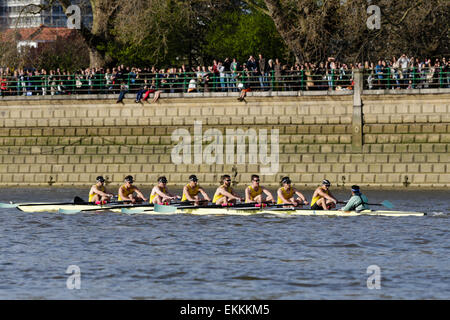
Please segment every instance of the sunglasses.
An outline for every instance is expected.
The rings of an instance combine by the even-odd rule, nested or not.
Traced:
[[[252,180],[255,182],[260,182],[260,180],[258,179],[256,180]]]

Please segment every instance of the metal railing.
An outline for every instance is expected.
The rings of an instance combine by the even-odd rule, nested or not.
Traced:
[[[303,91],[326,90],[353,90],[353,70],[335,69],[316,69],[312,70],[304,69],[301,70],[284,70],[280,72],[273,71],[263,74],[251,71],[246,71],[219,73],[208,72],[148,73],[131,73],[118,75],[110,74],[67,74],[49,75],[30,73],[15,76],[7,75],[0,75],[0,95],[5,96],[62,95],[81,94],[119,94],[122,90],[132,94],[144,90],[153,89],[168,93],[195,92],[238,92],[245,87],[255,91]],[[363,70],[365,89],[400,89],[423,88],[450,88],[450,72],[444,72],[442,68],[419,69],[414,68],[406,70],[388,68],[383,70],[367,69]]]
[[[440,67],[430,68],[418,68],[415,67],[403,69],[385,68],[369,70],[364,70],[364,88],[369,90],[384,89],[411,89],[444,88],[450,88],[450,72],[444,71],[445,69]]]

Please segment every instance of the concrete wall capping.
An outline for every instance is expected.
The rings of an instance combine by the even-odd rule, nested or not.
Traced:
[[[90,95],[67,95],[23,96],[0,96],[0,101],[4,102],[8,101],[33,101],[32,105],[37,101],[45,101],[50,100],[54,101],[61,100],[65,101],[78,100],[82,100],[87,102],[103,100],[106,104],[110,104],[112,100],[117,100],[118,94],[92,94]],[[353,95],[353,90],[322,90],[320,91],[254,91],[247,94],[248,97],[271,97],[288,96],[292,97],[299,96],[330,96]],[[450,88],[436,88],[436,89],[382,90],[362,90],[362,96],[378,96],[401,95],[419,95],[423,96],[429,95],[450,94]],[[183,99],[190,98],[209,98],[226,97],[230,98],[239,96],[239,92],[208,92],[186,93],[162,93],[161,98]],[[125,99],[135,99],[135,93],[128,93]]]

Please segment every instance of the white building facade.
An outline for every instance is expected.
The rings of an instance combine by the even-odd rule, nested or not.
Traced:
[[[0,28],[29,28],[38,27],[42,25],[49,27],[67,27],[67,18],[63,9],[60,5],[58,1],[52,1],[51,6],[49,0],[0,0]],[[76,0],[71,3],[79,6],[81,10],[83,24],[86,26],[91,26],[92,22],[92,12],[90,4],[88,0]]]

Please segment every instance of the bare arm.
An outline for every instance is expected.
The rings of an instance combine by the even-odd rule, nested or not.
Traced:
[[[305,205],[306,203],[306,205],[310,203],[306,200],[306,199],[302,193],[295,189],[294,190],[296,195],[302,200]]]
[[[107,192],[106,188],[104,192],[100,190],[99,190],[97,186],[95,186],[94,185],[93,190],[95,193],[101,195],[99,196],[103,196],[112,197],[113,195],[114,194],[107,193]]]
[[[154,188],[155,193],[162,197],[163,198],[173,198],[173,197],[169,192],[165,193],[164,193],[157,187]]]
[[[137,195],[143,199],[145,201],[147,201],[148,200],[136,186],[134,189],[134,190],[137,194]]]
[[[245,189],[245,202],[251,202],[250,195],[250,191],[248,187]]]
[[[234,193],[234,189],[232,195],[233,193],[233,197],[234,196],[241,200],[242,202],[243,199],[240,195],[235,192]]]
[[[223,188],[219,188],[218,193],[229,198],[238,200],[239,199],[241,198],[235,196],[234,194],[230,193]]]
[[[318,194],[322,197],[331,201],[336,202],[338,201],[333,197],[326,193],[321,190],[319,190]]]
[[[210,197],[208,195],[204,190],[204,189],[200,187],[199,190],[202,195],[203,195],[204,199],[208,200],[206,201],[211,201]]]
[[[267,198],[266,200],[269,201],[273,201],[274,203],[274,199],[272,194],[269,190],[264,187],[262,189],[265,194],[266,194]]]

